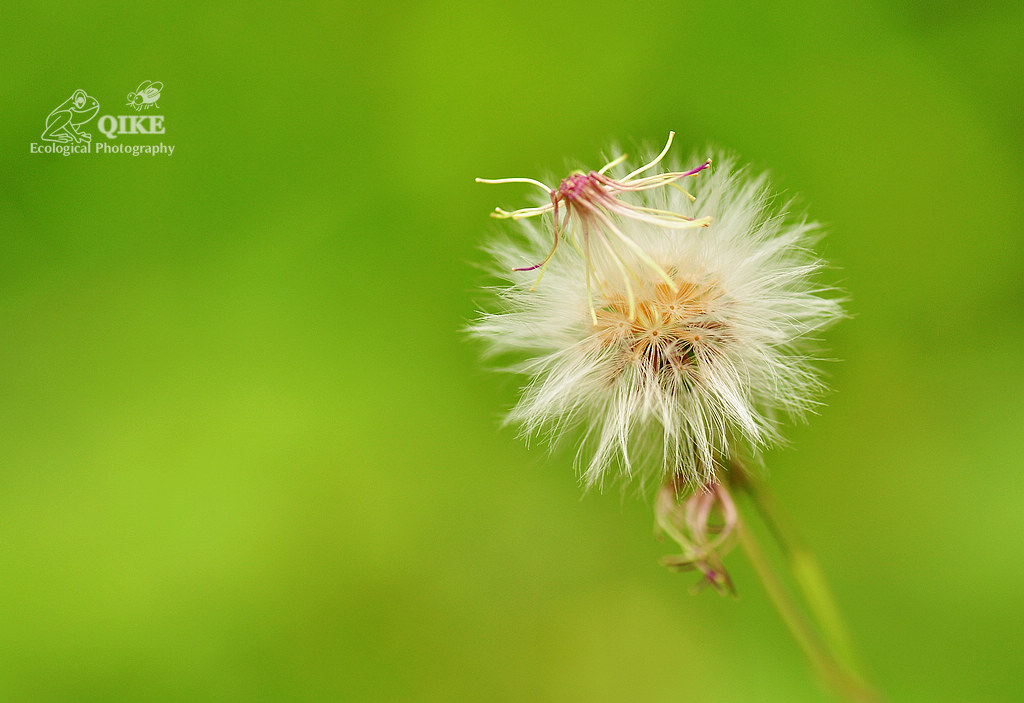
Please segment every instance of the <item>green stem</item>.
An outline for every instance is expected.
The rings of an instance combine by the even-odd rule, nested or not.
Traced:
[[[787,559],[789,570],[815,624],[811,623],[800,604],[778,575],[745,522],[741,521],[737,531],[741,543],[777,610],[812,663],[829,685],[846,700],[856,703],[879,703],[883,700],[857,671],[855,654],[844,624],[821,570],[811,552],[802,545],[767,491],[739,466],[735,464],[729,476],[730,484],[746,493]]]
[[[808,621],[797,602],[773,570],[749,528],[741,522],[737,529],[739,540],[760,578],[765,589],[783,620],[811,662],[826,682],[841,696],[852,703],[880,703],[880,699],[874,691],[853,672],[847,669],[833,654]]]
[[[769,492],[756,479],[747,478],[744,488],[764,522],[769,528],[789,562],[789,568],[813,616],[818,623],[829,644],[851,669],[859,669],[858,660],[845,624],[819,565],[811,551],[805,547]]]

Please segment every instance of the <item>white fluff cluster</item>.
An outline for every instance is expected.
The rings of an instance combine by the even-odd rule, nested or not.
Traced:
[[[671,230],[652,221],[617,218],[618,231],[641,248],[646,257],[601,232],[570,230],[542,273],[512,270],[544,258],[552,247],[552,218],[518,221],[522,236],[502,240],[489,247],[497,265],[496,273],[510,285],[499,289],[495,310],[481,314],[469,329],[487,342],[489,353],[512,356],[511,369],[529,378],[509,417],[528,437],[547,430],[555,439],[577,427],[583,428],[578,460],[586,485],[600,484],[616,469],[627,477],[660,480],[672,474],[695,485],[715,481],[717,468],[740,444],[755,451],[778,437],[779,416],[799,416],[812,406],[821,386],[804,346],[811,337],[841,315],[840,304],[812,280],[823,264],[807,248],[819,232],[814,224],[789,217],[778,207],[764,175],[751,177],[730,158],[718,157],[712,168],[681,183],[693,196],[673,187],[615,194],[629,205],[695,218],[712,217],[709,227]]]

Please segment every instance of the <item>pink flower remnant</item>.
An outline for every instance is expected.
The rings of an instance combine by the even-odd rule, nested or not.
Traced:
[[[542,188],[551,201],[543,205],[510,211],[496,208],[493,217],[517,220],[552,212],[553,224],[553,244],[547,256],[537,264],[513,269],[517,271],[541,270],[534,287],[540,282],[544,269],[554,255],[562,239],[575,222],[579,229],[573,233],[582,249],[585,262],[587,287],[589,292],[593,273],[591,239],[595,239],[623,274],[630,270],[630,261],[616,249],[616,242],[626,247],[632,257],[654,270],[674,291],[678,283],[625,232],[617,220],[623,218],[671,229],[682,229],[709,226],[712,217],[691,218],[672,211],[635,204],[623,199],[622,195],[668,186],[679,188],[676,181],[693,176],[710,167],[711,159],[690,170],[669,172],[639,177],[663,160],[671,145],[675,132],[670,132],[667,143],[656,158],[617,180],[606,175],[607,171],[623,162],[628,156],[623,154],[596,171],[571,173],[554,189],[532,178],[475,179],[483,183],[529,183]],[[634,297],[630,288],[627,292],[631,319],[635,314]],[[591,302],[591,317],[597,325],[596,313]],[[683,191],[692,201],[693,196]]]

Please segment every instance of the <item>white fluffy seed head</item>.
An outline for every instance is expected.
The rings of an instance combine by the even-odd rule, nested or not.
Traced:
[[[673,187],[620,195],[631,204],[696,217],[712,216],[708,228],[672,229],[622,217],[615,225],[650,257],[646,261],[606,231],[572,232],[550,261],[538,286],[536,273],[511,270],[544,258],[551,246],[551,218],[518,222],[521,234],[490,245],[497,273],[508,285],[498,289],[497,304],[471,324],[471,333],[487,342],[489,353],[511,356],[511,369],[529,379],[509,417],[528,437],[546,431],[554,439],[582,427],[578,461],[584,483],[601,485],[611,472],[642,480],[658,480],[675,474],[696,485],[714,481],[721,462],[740,447],[754,451],[777,439],[780,416],[800,416],[813,406],[821,388],[806,348],[816,333],[841,316],[840,304],[812,280],[823,264],[806,248],[818,234],[816,225],[790,217],[774,203],[765,175],[752,178],[731,159],[718,157],[713,168],[683,183],[695,200]],[[588,287],[586,258],[593,273]]]

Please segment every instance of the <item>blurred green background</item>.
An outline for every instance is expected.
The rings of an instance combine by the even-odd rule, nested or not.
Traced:
[[[733,149],[802,200],[830,231],[821,246],[854,316],[829,332],[829,404],[768,457],[772,486],[822,561],[873,678],[894,702],[1024,700],[1024,251],[1019,203],[1024,186],[1024,10],[1018,2],[850,2],[835,3],[251,3],[5,3],[2,9],[0,102],[0,701],[828,701],[739,551],[727,558],[741,597],[690,596],[692,577],[667,573],[656,561],[669,548],[654,541],[649,500],[613,491],[583,495],[572,470],[572,450],[528,449],[498,422],[515,397],[517,381],[488,371],[460,330],[483,302],[480,246],[497,228],[488,211],[521,203],[526,191],[474,184],[474,176],[543,176],[573,159],[598,164],[611,142],[659,144],[674,128],[679,156],[711,144]],[[102,114],[131,114],[122,97],[144,80],[162,81],[166,134],[130,142],[176,144],[172,157],[29,155],[51,110],[79,87],[99,99]]]

